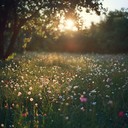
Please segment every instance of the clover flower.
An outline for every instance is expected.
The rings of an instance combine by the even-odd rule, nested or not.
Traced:
[[[80,100],[82,103],[87,102],[87,98],[86,98],[82,95],[81,94]]]

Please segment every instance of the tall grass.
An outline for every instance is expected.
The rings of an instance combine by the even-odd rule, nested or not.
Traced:
[[[12,60],[4,62],[0,62],[0,127],[10,128],[14,127],[15,128],[127,128],[128,126],[128,59],[128,55],[95,55],[91,54],[83,55],[72,54],[42,53],[26,53],[26,54],[18,56]]]

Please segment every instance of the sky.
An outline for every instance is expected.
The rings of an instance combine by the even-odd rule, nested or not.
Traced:
[[[103,7],[106,8],[107,8],[108,12],[110,11],[119,10],[122,8],[126,8],[127,10],[128,6],[128,0],[105,0],[101,3],[103,3]],[[82,12],[80,12],[80,13],[83,23],[83,30],[85,27],[88,28],[90,27],[92,22],[97,23],[98,23],[102,20],[104,19],[104,15],[97,16],[96,14],[90,15],[90,13],[86,13],[86,11],[84,11],[84,8]],[[61,20],[66,23],[64,24],[66,25],[60,24],[59,29],[62,30],[68,30],[66,29],[71,30],[76,30],[76,26],[75,28],[73,21],[69,19],[66,21],[63,20],[63,19]]]
[[[127,8],[128,8],[128,0],[104,0],[103,5],[103,6],[108,8],[109,12],[110,10],[121,9],[122,7]]]
[[[128,8],[128,0],[104,0],[103,2],[103,6],[105,9],[106,7],[109,13],[109,11],[120,10],[122,8]],[[87,14],[86,15],[84,11],[82,14],[81,12],[81,15],[83,18],[85,26],[88,27],[90,26],[92,22],[97,23],[101,21],[102,19],[103,21],[104,16],[103,15],[99,16],[98,16],[94,14],[95,15],[90,15],[89,13]]]

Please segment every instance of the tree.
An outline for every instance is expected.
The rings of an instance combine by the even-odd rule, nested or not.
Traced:
[[[95,31],[97,28],[97,30],[96,34],[95,39],[99,46],[99,51],[107,53],[121,53],[128,52],[128,9],[123,9],[123,8],[120,10],[110,11],[106,16],[104,21],[101,21],[99,25],[98,24],[96,29],[95,27]]]
[[[101,4],[100,0],[58,0],[1,0],[0,3],[0,59],[3,60],[7,58],[8,56],[14,52],[14,46],[18,35],[21,29],[26,23],[28,21],[35,17],[41,16],[40,15],[40,13],[45,13],[50,12],[48,14],[51,16],[55,14],[57,12],[61,10],[63,10],[67,15],[68,17],[77,7],[80,11],[82,6],[83,7],[84,7],[88,10],[86,11],[92,10],[97,11],[95,12],[99,15],[102,8],[102,4]],[[8,35],[8,40],[6,40],[6,35]]]

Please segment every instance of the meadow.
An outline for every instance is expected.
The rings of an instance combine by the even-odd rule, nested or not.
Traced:
[[[5,62],[0,61],[0,128],[128,128],[128,55],[123,54],[113,55],[86,54],[80,55],[81,54],[53,53],[29,53],[29,52],[22,55],[17,55],[14,59],[5,61]]]

